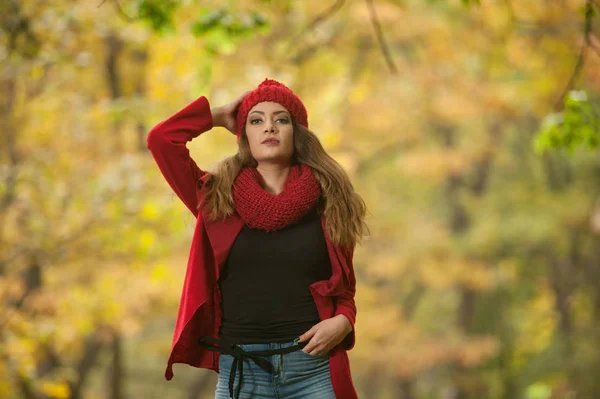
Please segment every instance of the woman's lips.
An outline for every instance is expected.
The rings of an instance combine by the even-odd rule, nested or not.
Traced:
[[[262,144],[274,145],[279,144],[279,141],[277,140],[266,140],[268,141],[264,141]]]

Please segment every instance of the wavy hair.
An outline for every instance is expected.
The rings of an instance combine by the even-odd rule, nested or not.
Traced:
[[[294,147],[292,164],[305,164],[310,166],[322,190],[322,195],[316,207],[320,215],[324,213],[328,236],[334,244],[347,249],[352,248],[362,240],[362,236],[369,233],[369,229],[365,221],[366,205],[363,199],[355,192],[352,184],[347,174],[340,164],[327,154],[317,136],[312,132],[298,123],[292,115]],[[243,167],[257,167],[257,161],[253,158],[244,125],[238,147],[238,153],[228,157],[219,162],[214,173],[210,173],[207,177],[203,187],[204,193],[202,202],[197,207],[208,206],[208,216],[212,221],[224,220],[235,212],[232,190],[233,185],[238,174]]]

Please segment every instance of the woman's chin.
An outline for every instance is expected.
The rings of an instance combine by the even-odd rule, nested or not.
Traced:
[[[253,158],[259,163],[264,163],[288,164],[291,163],[291,155],[288,155],[280,153],[279,154],[275,153],[263,153],[258,156]]]

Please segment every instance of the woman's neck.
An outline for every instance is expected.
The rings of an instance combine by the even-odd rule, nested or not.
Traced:
[[[278,166],[270,165],[266,166],[260,165],[256,168],[262,178],[263,182],[263,189],[268,192],[272,194],[276,195],[280,194],[283,190],[286,181],[290,171],[290,166]]]

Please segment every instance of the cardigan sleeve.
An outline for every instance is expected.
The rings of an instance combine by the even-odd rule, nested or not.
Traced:
[[[341,344],[346,351],[351,350],[355,344],[355,329],[354,327],[356,319],[357,310],[354,299],[356,290],[356,282],[353,264],[353,259],[354,247],[352,247],[347,254],[347,264],[349,268],[349,277],[348,286],[345,292],[336,297],[334,317],[342,313],[349,320],[352,327],[351,332],[347,334]]]
[[[201,177],[208,173],[200,169],[190,155],[186,143],[201,134],[213,128],[213,117],[211,113],[210,105],[206,97],[201,96],[176,113],[152,128],[147,136],[147,147],[150,151],[162,174],[172,189],[192,213],[197,217],[198,207],[197,190],[202,183]]]

